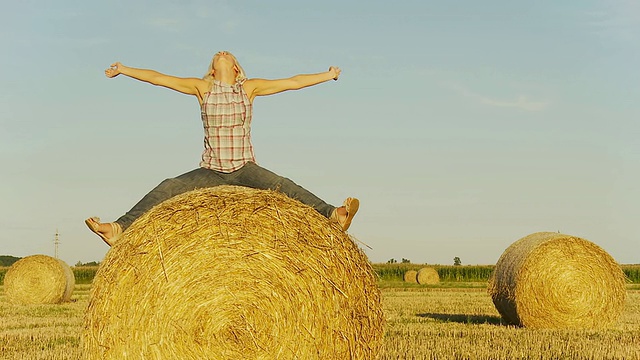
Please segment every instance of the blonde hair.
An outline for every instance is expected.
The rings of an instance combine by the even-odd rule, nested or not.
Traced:
[[[237,83],[238,82],[243,82],[247,78],[244,70],[237,60],[237,59],[232,53],[226,52],[233,58],[238,71],[235,79]],[[208,68],[208,72],[201,78],[211,84],[213,83],[214,78],[212,74],[213,70],[214,62],[215,56],[216,58],[217,52],[212,58]]]

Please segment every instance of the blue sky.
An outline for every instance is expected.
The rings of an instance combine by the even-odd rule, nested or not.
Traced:
[[[102,71],[115,61],[179,76],[202,77],[213,54],[222,49],[234,53],[250,77],[274,78],[325,71],[331,64],[342,68],[341,80],[298,91],[259,98],[255,101],[253,135],[259,164],[304,186],[328,202],[338,206],[347,195],[361,198],[361,208],[349,232],[372,248],[365,251],[373,262],[406,258],[415,263],[452,264],[456,255],[465,264],[494,264],[509,244],[535,231],[555,231],[578,236],[598,244],[621,263],[640,263],[639,238],[640,118],[640,3],[633,1],[528,2],[496,1],[313,1],[25,1],[6,3],[0,18],[0,254],[22,257],[38,253],[53,255],[54,233],[60,231],[60,257],[69,263],[100,261],[109,249],[84,226],[84,218],[95,214],[108,221],[118,218],[163,179],[197,168],[203,143],[197,99],[122,77],[107,79]]]

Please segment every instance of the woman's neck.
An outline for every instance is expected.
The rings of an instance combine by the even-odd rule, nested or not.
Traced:
[[[214,79],[220,81],[220,82],[233,85],[236,81],[235,82],[236,76],[236,72],[232,70],[230,71],[219,71],[214,74]]]

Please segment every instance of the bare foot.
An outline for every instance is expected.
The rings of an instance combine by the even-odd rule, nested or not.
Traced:
[[[95,217],[92,217],[85,220],[86,225],[88,226],[90,230],[96,234],[106,243],[110,246],[112,246],[122,232],[121,226],[117,223],[101,223],[99,218]]]

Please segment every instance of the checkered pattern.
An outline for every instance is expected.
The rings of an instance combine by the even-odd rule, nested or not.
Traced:
[[[229,173],[239,169],[249,161],[256,162],[251,141],[252,105],[241,84],[230,85],[214,80],[211,91],[204,94],[204,99],[201,109],[201,115],[204,127],[204,149],[200,166],[217,171]]]

